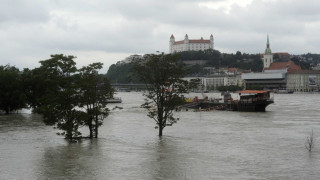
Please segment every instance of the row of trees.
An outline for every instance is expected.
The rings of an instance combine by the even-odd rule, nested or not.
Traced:
[[[40,61],[41,66],[32,70],[26,68],[21,72],[17,68],[10,66],[0,66],[0,109],[8,113],[23,108],[32,108],[34,112],[41,114],[46,125],[53,125],[60,129],[67,139],[73,139],[80,136],[79,127],[88,126],[90,133],[89,138],[98,137],[98,129],[102,124],[103,120],[108,114],[107,102],[106,99],[113,96],[113,90],[107,78],[98,72],[102,67],[103,63],[94,63],[84,67],[77,69],[74,56],[66,56],[60,54],[56,55],[51,55],[51,59]]]
[[[24,92],[24,89],[22,77],[20,72],[18,68],[8,65],[4,66],[0,66],[0,110],[4,111],[7,115],[8,114],[13,111],[24,108],[27,106],[27,101],[26,96]]]
[[[107,99],[113,97],[113,90],[108,80],[105,76],[97,73],[102,67],[102,63],[94,63],[77,70],[74,56],[66,56],[60,54],[56,55],[51,55],[51,59],[40,61],[41,66],[32,70],[24,69],[21,73],[16,67],[6,66],[1,66],[0,77],[0,87],[7,87],[1,90],[1,109],[8,113],[15,110],[27,107],[33,108],[33,112],[41,114],[46,125],[53,125],[63,131],[62,135],[71,140],[80,136],[79,127],[88,126],[90,133],[89,138],[98,137],[98,129],[102,124],[104,118],[108,115]],[[184,103],[184,98],[182,94],[187,92],[187,89],[192,88],[188,82],[180,79],[185,76],[185,70],[179,62],[179,54],[173,54],[166,55],[162,54],[158,55],[151,54],[134,60],[130,65],[132,69],[131,73],[138,79],[146,85],[147,90],[144,94],[146,98],[144,105],[148,111],[148,116],[156,122],[156,128],[159,129],[159,136],[162,136],[163,129],[167,126],[171,126],[179,120],[174,117],[173,111],[176,107]],[[4,103],[5,100],[13,104]]]
[[[250,54],[242,53],[238,51],[234,54],[221,53],[217,50],[209,49],[208,50],[200,51],[189,51],[179,52],[182,61],[195,60],[206,60],[209,62],[204,66],[209,66],[217,68],[226,67],[233,67],[243,69],[250,69],[253,71],[261,71],[263,67],[263,63],[262,62],[259,54]]]

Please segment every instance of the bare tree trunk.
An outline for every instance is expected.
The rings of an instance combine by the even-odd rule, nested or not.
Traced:
[[[90,134],[89,136],[91,140],[93,137],[93,129],[92,120],[91,118],[88,124],[89,129],[90,133]]]
[[[98,126],[99,128],[98,116],[96,116],[95,121],[95,138],[98,138]]]
[[[161,123],[159,123],[159,137],[163,137],[162,136],[163,127]]]
[[[162,132],[163,128],[162,127],[160,128],[159,126],[159,137],[162,137]]]

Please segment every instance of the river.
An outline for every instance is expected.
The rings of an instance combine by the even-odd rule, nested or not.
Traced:
[[[26,113],[0,116],[0,179],[6,180],[15,179],[145,179],[266,179],[299,179],[316,180],[320,178],[320,94],[274,94],[275,103],[268,106],[266,112],[238,112],[222,111],[200,112],[179,112],[175,115],[181,119],[171,127],[166,127],[162,138],[158,137],[154,121],[148,118],[145,110],[139,107],[143,102],[144,98],[141,93],[133,92],[125,92],[115,95],[122,98],[123,103],[116,105],[124,108],[112,110],[100,130],[99,139],[87,140],[76,143],[69,143],[60,136],[56,135],[57,130],[43,124],[40,115]],[[307,151],[304,145],[312,130],[316,141],[315,147],[311,153]],[[84,134],[88,133],[87,127],[80,129]],[[116,104],[110,104],[111,110]]]

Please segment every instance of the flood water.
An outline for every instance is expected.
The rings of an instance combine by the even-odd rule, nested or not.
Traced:
[[[144,102],[141,93],[130,92],[116,94],[123,99],[123,104],[116,104],[124,108],[112,111],[100,129],[99,139],[83,140],[77,143],[69,143],[60,136],[56,135],[57,130],[43,124],[40,116],[28,113],[0,116],[0,179],[118,179],[250,179],[297,179],[316,180],[320,178],[320,94],[274,94],[275,103],[267,107],[267,112],[237,112],[223,111],[201,112],[180,112],[175,115],[180,118],[178,123],[164,129],[164,137],[158,138],[154,121],[148,118],[144,109],[138,107]],[[311,153],[307,151],[304,145],[312,130],[316,141],[315,147]],[[88,133],[87,128],[80,129],[84,134]]]

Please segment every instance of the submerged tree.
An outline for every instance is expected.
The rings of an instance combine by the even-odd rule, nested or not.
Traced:
[[[102,63],[93,63],[84,67],[79,70],[79,74],[78,83],[80,92],[79,97],[79,106],[84,108],[86,110],[86,114],[84,116],[84,123],[88,126],[90,133],[90,138],[93,138],[93,133],[95,138],[99,137],[98,136],[98,129],[102,124],[104,118],[108,116],[109,109],[106,107],[107,103],[107,99],[113,97],[113,89],[110,84],[108,79],[104,76],[98,73],[99,70],[102,69]]]
[[[78,92],[78,86],[75,82],[75,74],[77,71],[76,64],[73,59],[76,57],[72,56],[65,56],[61,54],[56,55],[51,55],[51,59],[40,61],[41,65],[39,69],[35,70],[42,76],[40,83],[47,86],[42,86],[45,93],[40,94],[34,104],[35,112],[43,115],[44,121],[47,125],[56,125],[60,129],[64,131],[63,133],[67,139],[72,139],[82,134],[77,130],[83,123],[82,118],[84,113],[77,108],[78,104],[77,96]]]
[[[307,137],[305,144],[306,149],[310,152],[311,152],[314,147],[314,138],[313,131],[312,129],[310,136]]]
[[[0,66],[0,110],[2,110],[7,114],[11,113],[10,112],[18,110],[26,107],[26,97],[24,93],[21,76],[21,74],[18,68],[17,68],[13,66],[8,65],[4,66]]]
[[[186,93],[188,86],[188,82],[181,79],[185,74],[181,65],[178,61],[178,56],[173,54],[163,55],[165,54],[157,55],[152,54],[150,55],[146,55],[141,59],[136,59],[132,62],[134,71],[141,81],[144,82],[147,88],[147,92],[143,95],[147,97],[144,105],[148,110],[148,116],[156,121],[156,126],[159,130],[159,135],[161,138],[163,129],[167,126],[171,126],[172,124],[176,123],[178,119],[174,117],[173,110],[178,106],[184,104],[184,99],[182,93]],[[154,104],[155,108],[152,108]]]

